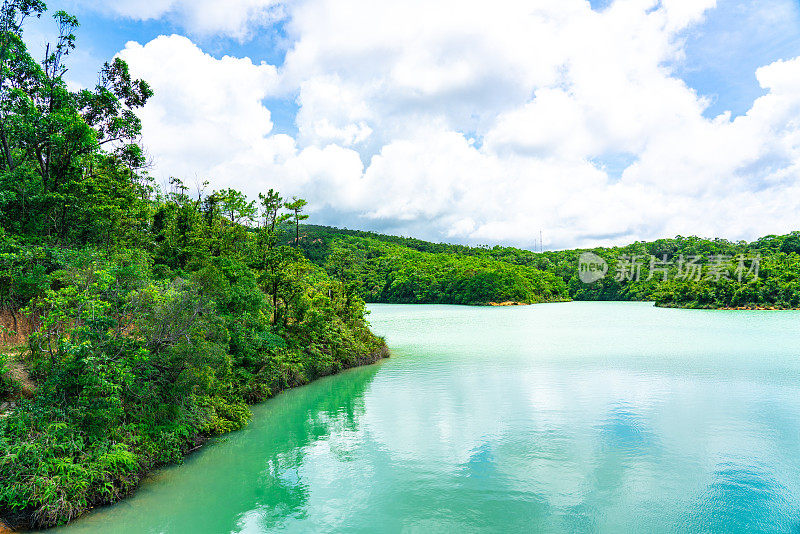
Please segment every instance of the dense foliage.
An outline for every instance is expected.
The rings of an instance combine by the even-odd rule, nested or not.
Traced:
[[[701,308],[800,308],[800,232],[779,236],[766,236],[751,243],[688,237],[634,243],[623,247],[537,252],[509,247],[476,247],[426,242],[417,239],[307,225],[302,228],[308,257],[333,275],[350,283],[361,297],[370,302],[411,302],[479,304],[509,300],[529,303],[559,300],[626,300],[655,301],[658,306]],[[579,277],[579,258],[583,252],[592,252],[607,262],[607,275],[594,283],[583,283]]]
[[[18,382],[14,379],[9,364],[10,357],[4,354],[0,354],[0,399],[12,397],[18,393],[20,388]]]
[[[50,525],[72,518],[96,504],[112,500],[129,490],[150,467],[178,459],[204,437],[240,428],[249,418],[247,403],[259,401],[279,391],[366,361],[373,361],[381,343],[369,331],[363,319],[363,303],[345,292],[343,286],[290,250],[281,252],[278,310],[272,308],[271,295],[263,289],[268,273],[226,254],[207,258],[194,270],[155,278],[152,258],[136,249],[110,253],[84,249],[69,253],[62,268],[49,274],[50,287],[30,304],[30,312],[42,318],[40,330],[31,337],[27,366],[39,386],[36,394],[0,423],[0,501],[6,516],[29,511],[35,524]]]
[[[568,300],[566,285],[559,277],[530,265],[520,265],[496,259],[486,254],[473,253],[480,250],[456,245],[440,245],[417,240],[327,228],[318,226],[303,226],[303,244],[306,255],[330,274],[350,285],[359,296],[369,302],[469,304],[481,304],[511,302],[530,303]]]
[[[582,283],[578,276],[578,262],[581,251],[564,251],[543,253],[556,271],[567,282],[571,298],[578,300],[636,300],[653,301],[659,306],[694,308],[776,308],[780,309],[800,307],[800,257],[797,249],[791,248],[800,234],[794,233],[784,236],[768,236],[750,243],[692,237],[677,237],[673,239],[662,239],[647,243],[639,242],[624,247],[600,248],[591,251],[606,260],[609,266],[608,275],[601,280],[591,284]]]
[[[254,202],[236,190],[202,191],[191,199],[181,181],[173,179],[168,193],[155,189],[143,169],[142,151],[136,143],[141,126],[134,112],[153,94],[145,82],[133,79],[121,59],[103,67],[96,90],[71,92],[63,81],[64,61],[74,47],[76,20],[62,11],[55,14],[61,34],[40,64],[28,54],[21,37],[23,19],[45,12],[41,1],[15,0],[3,3],[0,38],[0,304],[5,311],[23,311],[34,328],[23,363],[37,389],[25,398],[10,372],[10,356],[0,356],[0,402],[12,400],[17,409],[0,415],[0,518],[23,525],[50,526],[70,520],[96,505],[113,501],[131,489],[153,466],[178,460],[209,436],[241,428],[250,417],[248,406],[284,389],[385,355],[384,343],[368,330],[363,301],[343,284],[305,258],[300,249],[282,237],[304,220],[304,199],[285,200],[271,189]]]

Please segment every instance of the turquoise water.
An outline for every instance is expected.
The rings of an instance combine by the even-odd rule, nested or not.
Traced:
[[[85,517],[58,532],[71,533],[380,532],[800,532],[800,312],[698,311],[659,309],[645,303],[566,303],[504,308],[371,305],[373,329],[386,337],[394,357],[380,364],[352,370],[285,393],[254,408],[254,418],[248,429],[227,436],[188,458],[184,465],[159,471],[129,499]]]

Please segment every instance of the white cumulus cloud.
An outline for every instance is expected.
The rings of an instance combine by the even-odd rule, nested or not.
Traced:
[[[231,4],[235,24],[220,16],[215,32],[245,31],[263,23],[263,9],[283,11],[291,44],[283,65],[274,66],[231,57],[215,59],[182,36],[160,37],[145,45],[130,42],[120,54],[138,75],[151,82],[157,94],[143,111],[144,140],[156,163],[154,174],[209,178],[215,186],[238,186],[252,195],[271,186],[309,198],[316,222],[357,224],[438,239],[530,245],[543,228],[547,245],[563,247],[695,233],[739,239],[800,227],[800,214],[792,201],[800,190],[800,58],[774,62],[754,72],[764,92],[747,113],[732,119],[729,112],[710,118],[703,115],[709,104],[672,71],[684,59],[686,33],[716,6],[715,0],[618,0],[599,12],[583,0],[417,1],[387,3],[364,0],[304,0],[279,6],[253,0]],[[297,94],[297,135],[274,134],[265,99]],[[153,16],[186,8],[189,21],[201,7],[171,1],[139,8],[131,1],[128,16]],[[624,161],[618,172],[609,169],[606,161]]]

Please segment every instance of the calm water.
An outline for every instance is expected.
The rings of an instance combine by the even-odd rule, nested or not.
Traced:
[[[192,456],[182,466],[157,472],[132,498],[82,519],[60,532],[144,533],[311,532],[800,532],[800,312],[723,312],[658,309],[644,303],[568,303],[508,308],[371,305],[373,329],[387,338],[394,357],[384,363],[343,373],[281,395],[255,408],[251,425]]]

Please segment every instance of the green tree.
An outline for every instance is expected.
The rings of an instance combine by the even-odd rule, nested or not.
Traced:
[[[220,209],[227,218],[229,222],[235,225],[253,222],[257,211],[256,206],[254,201],[248,201],[247,197],[242,193],[233,189],[229,188],[213,192],[219,204]]]
[[[15,167],[8,131],[7,116],[7,103],[11,87],[9,81],[11,77],[9,71],[9,63],[13,60],[17,60],[24,49],[22,42],[22,32],[25,19],[32,15],[39,18],[46,9],[45,3],[41,0],[3,0],[2,9],[0,13],[0,61],[0,140],[5,158],[5,171],[12,171]]]
[[[153,93],[144,81],[132,79],[124,62],[119,59],[104,66],[96,90],[71,92],[64,81],[68,58],[75,48],[77,19],[61,10],[53,14],[58,26],[58,40],[47,45],[44,59],[39,64],[30,56],[21,38],[23,20],[32,14],[39,15],[45,9],[42,2],[8,1],[4,3],[1,25],[5,28],[0,45],[0,133],[5,165],[0,179],[5,194],[0,197],[0,213],[4,218],[3,225],[28,234],[48,237],[63,242],[78,239],[73,231],[81,219],[86,219],[86,210],[94,207],[102,200],[79,195],[85,181],[95,179],[94,166],[99,158],[111,154],[121,167],[136,168],[143,163],[142,153],[136,142],[142,127],[133,110],[142,106]],[[12,220],[11,213],[24,213],[22,220]],[[134,183],[139,177],[128,174]],[[108,160],[101,164],[108,170]],[[103,152],[104,147],[110,148],[111,152]]]
[[[292,201],[285,203],[286,210],[292,211],[295,222],[296,233],[294,242],[295,246],[299,246],[300,240],[299,227],[300,229],[300,221],[310,218],[307,214],[302,214],[307,204],[307,201],[301,198],[296,197],[292,197]]]

